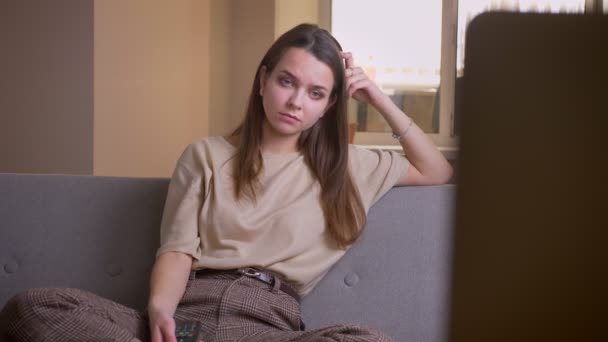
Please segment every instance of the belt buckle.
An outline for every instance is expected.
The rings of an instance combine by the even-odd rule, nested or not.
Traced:
[[[242,268],[238,269],[238,272],[244,275],[249,277],[261,279],[261,273],[257,270],[251,267],[244,267],[246,268]]]

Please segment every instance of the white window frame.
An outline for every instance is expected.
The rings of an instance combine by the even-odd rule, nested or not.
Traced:
[[[437,146],[450,159],[455,159],[458,149],[458,138],[454,133],[454,112],[457,52],[457,40],[458,0],[442,0],[441,60],[439,92],[439,133],[428,133],[428,135]],[[378,132],[362,132],[358,131],[355,135],[354,144],[370,147],[377,147],[385,149],[400,149],[398,143],[392,138],[390,133]],[[321,25],[331,29],[331,0],[325,2],[320,0],[320,13]],[[606,0],[586,0],[585,9],[586,13],[602,12],[602,2],[606,13]]]

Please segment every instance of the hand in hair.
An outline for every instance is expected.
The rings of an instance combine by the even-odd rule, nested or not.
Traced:
[[[402,185],[427,185],[442,184],[449,181],[453,173],[452,167],[425,132],[415,125],[413,121],[384,94],[378,87],[365,73],[360,67],[355,67],[352,54],[344,51],[341,55],[345,62],[345,79],[348,95],[359,101],[366,102],[373,106],[383,117],[394,132],[398,132],[399,140],[404,152],[410,162],[407,172],[397,184]]]
[[[354,65],[354,59],[351,52],[341,52],[341,55],[345,62],[346,89],[349,97],[353,97],[357,101],[370,103],[373,106],[377,106],[381,101],[384,94],[371,79],[367,76],[363,69]]]

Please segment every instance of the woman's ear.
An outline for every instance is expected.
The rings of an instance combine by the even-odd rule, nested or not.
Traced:
[[[259,93],[260,96],[263,96],[263,94],[265,86],[267,79],[267,70],[266,66],[262,65],[260,68],[259,73],[259,83],[260,81],[259,88],[260,88]]]

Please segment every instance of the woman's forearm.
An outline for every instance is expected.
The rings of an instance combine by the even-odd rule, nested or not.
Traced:
[[[162,312],[173,316],[178,304],[182,297],[188,280],[192,265],[192,256],[179,252],[169,252],[161,255],[157,258],[152,271],[150,285],[150,295],[148,305],[148,311]]]
[[[425,132],[421,129],[392,102],[388,96],[384,96],[378,103],[374,104],[376,108],[383,116],[389,125],[395,133],[401,135],[399,141],[411,165],[415,167],[425,179],[424,183],[433,184],[438,184],[447,182],[452,176],[452,167]]]

